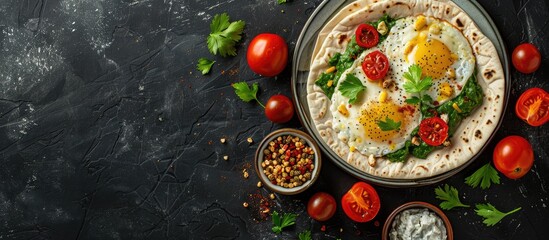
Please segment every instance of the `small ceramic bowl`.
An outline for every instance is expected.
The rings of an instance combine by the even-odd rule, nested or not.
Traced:
[[[440,217],[444,224],[446,229],[447,235],[447,240],[453,240],[453,232],[451,224],[449,220],[442,210],[435,206],[429,203],[425,202],[417,201],[412,201],[414,202],[409,202],[402,205],[396,208],[389,216],[385,222],[383,227],[382,234],[382,240],[389,240],[389,233],[391,229],[393,221],[397,215],[405,210],[410,209],[419,209],[426,208],[433,212]]]
[[[287,195],[294,195],[303,192],[313,184],[319,175],[321,167],[321,155],[320,150],[317,144],[309,135],[302,131],[295,129],[285,128],[274,131],[265,137],[258,146],[255,157],[255,168],[258,175],[264,186],[277,193]],[[303,140],[304,140],[305,144],[312,148],[314,153],[312,159],[314,167],[311,173],[310,179],[303,181],[301,185],[289,188],[273,184],[264,171],[264,167],[262,166],[265,156],[264,150],[269,148],[269,143],[275,140],[279,137],[285,138],[289,135],[293,137],[298,137]],[[297,169],[293,170],[297,172]]]

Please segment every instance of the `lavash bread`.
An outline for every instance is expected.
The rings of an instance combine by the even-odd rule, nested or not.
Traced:
[[[394,179],[419,179],[441,174],[463,165],[481,150],[498,124],[502,115],[504,104],[505,84],[504,71],[494,45],[480,30],[469,16],[460,8],[449,0],[428,1],[414,0],[390,0],[386,1],[370,0],[359,0],[344,7],[329,21],[319,33],[313,54],[307,85],[307,99],[310,112],[319,135],[334,152],[352,166],[370,175]],[[344,51],[347,45],[349,37],[353,35],[358,25],[362,23],[375,21],[384,15],[388,14],[394,18],[422,15],[435,17],[448,22],[453,25],[463,33],[471,45],[476,58],[477,80],[484,93],[484,99],[481,105],[468,117],[463,120],[450,140],[453,145],[432,152],[426,159],[420,159],[410,156],[408,160],[402,163],[395,163],[383,158],[378,158],[373,165],[371,158],[368,164],[368,156],[362,155],[358,151],[350,152],[348,145],[338,139],[337,134],[332,127],[332,115],[330,111],[330,100],[319,87],[314,84],[320,74],[329,67],[328,61],[336,53]]]

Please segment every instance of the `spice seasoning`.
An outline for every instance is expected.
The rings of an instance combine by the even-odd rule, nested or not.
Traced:
[[[315,153],[305,140],[299,137],[290,135],[280,136],[269,142],[267,148],[263,150],[263,157],[261,165],[263,167],[263,171],[271,183],[286,188],[291,188],[303,185],[306,182],[311,179],[314,168],[315,167],[314,162]]]

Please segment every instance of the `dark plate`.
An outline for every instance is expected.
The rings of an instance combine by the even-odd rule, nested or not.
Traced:
[[[343,159],[338,156],[322,139],[317,131],[311,118],[307,101],[307,95],[306,86],[312,54],[318,34],[322,28],[340,9],[353,2],[352,0],[342,1],[333,1],[325,0],[316,9],[306,23],[297,42],[293,57],[292,70],[292,91],[294,100],[296,104],[296,110],[302,124],[310,134],[318,143],[319,146],[326,156],[338,166],[348,173],[358,178],[381,186],[398,187],[405,187],[422,186],[436,183],[450,177],[465,168],[477,158],[484,149],[487,144],[475,155],[461,166],[447,172],[427,178],[415,179],[393,179],[380,177],[368,174],[350,165]],[[502,38],[494,23],[484,9],[475,1],[464,0],[454,2],[459,6],[472,18],[483,33],[492,41],[496,48],[501,62],[504,69],[505,82],[504,110],[506,107],[510,90],[509,63],[508,58]],[[504,111],[502,111],[502,115],[496,127],[487,142],[491,141],[495,133],[500,126],[503,118]]]

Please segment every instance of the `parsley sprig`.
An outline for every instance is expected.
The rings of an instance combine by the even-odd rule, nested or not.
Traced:
[[[474,188],[478,187],[479,186],[479,184],[482,189],[486,189],[490,187],[491,183],[498,184],[500,183],[500,178],[498,174],[498,173],[494,167],[492,167],[490,163],[487,163],[487,164],[483,166],[476,171],[471,175],[469,177],[465,178],[465,183]]]
[[[477,203],[475,212],[480,216],[484,218],[483,223],[487,225],[488,226],[492,226],[496,224],[502,219],[506,216],[521,210],[521,207],[519,207],[506,213],[504,213],[498,210],[492,205],[489,203],[485,204],[478,204]]]
[[[241,40],[241,35],[245,26],[245,22],[241,20],[230,22],[229,17],[227,13],[220,14],[216,14],[213,19],[210,25],[210,33],[207,39],[207,43],[209,51],[216,56],[219,53],[222,57],[231,56],[236,56],[236,51],[235,44]]]
[[[413,104],[420,104],[423,106],[430,106],[433,100],[428,94],[423,93],[428,90],[433,84],[432,78],[428,76],[422,78],[422,70],[420,66],[416,64],[409,66],[408,72],[403,73],[403,77],[407,80],[403,86],[406,92],[411,93],[415,93],[420,96],[414,96],[410,98],[406,99],[406,103]]]
[[[205,58],[200,58],[198,61],[197,68],[200,72],[201,70],[202,75],[205,75],[209,73],[212,67],[215,62],[215,61],[210,60]]]
[[[362,85],[362,82],[356,76],[349,74],[348,74],[344,80],[344,81],[339,84],[338,90],[341,91],[341,94],[346,97],[349,98],[349,104],[352,104],[356,102],[358,97],[359,93],[366,89],[366,86]]]
[[[440,203],[440,207],[445,210],[449,210],[455,207],[469,207],[469,205],[463,204],[460,200],[459,196],[458,191],[457,189],[447,184],[445,184],[443,190],[440,186],[435,189],[436,198],[444,201]]]
[[[239,97],[242,100],[246,102],[250,102],[250,101],[254,100],[258,103],[264,108],[266,107],[258,100],[257,96],[256,96],[259,89],[258,83],[253,83],[252,87],[250,89],[250,86],[245,82],[236,82],[238,83],[233,83],[232,86],[235,90],[235,92]]]
[[[298,234],[298,236],[299,240],[310,240],[312,239],[311,232],[310,230],[305,230],[305,231]]]
[[[277,234],[281,233],[283,228],[290,226],[295,224],[295,219],[296,221],[297,214],[288,213],[284,213],[281,217],[280,215],[277,211],[273,211],[272,216],[272,220],[273,224],[272,231]]]
[[[403,73],[403,77],[409,81],[405,82],[403,86],[406,91],[410,93],[420,93],[429,89],[432,85],[432,78],[428,76],[423,78],[421,77],[422,73],[422,70],[420,66],[416,64],[413,65],[408,68],[408,72]]]
[[[379,120],[378,119],[377,124],[382,131],[389,131],[394,130],[399,131],[401,126],[401,121],[397,122],[387,116],[386,115],[385,121]]]

